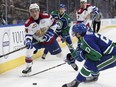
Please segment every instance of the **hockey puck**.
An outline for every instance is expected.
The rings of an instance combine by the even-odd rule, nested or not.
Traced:
[[[33,85],[37,85],[37,83],[33,83]]]

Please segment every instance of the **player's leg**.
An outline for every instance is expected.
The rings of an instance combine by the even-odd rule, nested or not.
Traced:
[[[50,52],[51,55],[56,55],[61,53],[62,52],[61,48],[55,38],[54,41],[52,43],[48,44],[45,45],[45,49]]]
[[[103,56],[100,60],[96,62],[89,60],[86,61],[84,65],[84,66],[88,67],[84,69],[88,69],[88,72],[90,70],[91,77],[86,78],[85,82],[90,82],[97,81],[99,76],[99,72],[103,70],[105,70],[116,66],[116,56],[106,55],[108,56]],[[81,73],[82,73],[82,72],[81,71]],[[78,76],[77,75],[77,77],[78,77]]]
[[[71,82],[63,85],[62,87],[79,87],[77,86],[81,83],[79,82],[75,79]]]
[[[76,79],[81,82],[90,82],[97,81],[98,80],[99,72],[96,65],[95,66],[95,62],[90,60],[86,60],[83,67],[82,68]]]
[[[68,47],[68,48],[72,54],[74,51],[74,50],[71,38],[69,37],[71,36],[67,36],[66,39],[66,44]]]
[[[98,22],[97,23],[97,32],[100,30],[101,22],[102,21]]]
[[[96,25],[95,21],[91,22],[93,23],[93,32],[96,32]]]
[[[25,56],[26,67],[22,72],[23,74],[27,74],[27,73],[31,72],[32,62],[33,61],[32,58],[33,53],[34,49],[26,49],[26,58]]]
[[[109,51],[110,55],[116,55],[116,44],[114,42],[110,50]]]
[[[26,58],[25,56],[26,67],[22,72],[23,74],[27,74],[27,73],[31,72],[32,63],[33,59],[32,58],[34,51],[34,47],[30,48],[26,48]],[[35,42],[35,40],[31,41],[34,42]]]
[[[67,58],[66,61],[68,64],[72,66],[75,71],[79,70],[78,69],[78,66],[76,65],[75,60],[74,58],[70,57],[71,58]],[[75,52],[74,51],[73,44],[72,46],[72,41],[69,35],[68,37],[67,35],[66,40],[66,44],[68,47],[71,53]]]
[[[45,48],[42,56],[42,59],[45,59],[49,51]],[[56,40],[58,36],[55,32],[54,37]]]
[[[42,59],[45,59],[47,54],[48,54],[48,50],[46,49],[45,48],[42,56]]]
[[[112,68],[116,66],[116,56],[106,55],[108,56],[103,56],[100,61],[96,62],[96,65],[99,71],[107,70],[108,69]]]
[[[76,78],[76,79],[69,83],[63,85],[62,87],[78,87],[79,84],[83,82],[92,81],[90,82],[95,81],[97,80],[95,79],[96,77],[91,78],[93,77],[89,75],[91,75],[91,71],[96,72],[98,72],[97,68],[92,61],[88,60],[86,60],[83,67],[82,68]],[[98,78],[98,77],[97,76],[97,78]]]
[[[90,74],[92,75],[90,77],[86,77],[85,83],[86,82],[88,82],[97,81],[99,76],[99,72],[103,70],[109,69],[116,66],[116,56],[106,55],[108,56],[103,56],[100,60],[95,62],[90,60],[88,60],[84,63],[84,67],[81,69],[81,73],[79,73],[83,76],[87,76]],[[77,77],[79,81],[81,81],[79,77],[79,74]],[[86,74],[87,72],[88,74],[88,75]],[[84,81],[83,79],[82,81]],[[82,77],[81,78],[82,80]]]
[[[27,73],[31,72],[33,61],[32,57],[35,50],[36,49],[37,50],[41,48],[41,44],[37,44],[32,47],[34,48],[26,49],[26,58],[25,56],[26,67],[22,72],[23,74],[27,74]],[[37,40],[33,39],[32,43],[37,42],[35,41]]]

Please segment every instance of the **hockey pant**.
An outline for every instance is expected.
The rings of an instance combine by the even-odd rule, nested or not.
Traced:
[[[73,49],[72,41],[70,37],[70,36],[65,37],[67,36],[63,37],[64,38],[65,38],[66,45],[67,45],[71,53],[74,52],[74,47]],[[45,49],[44,52],[44,54],[46,54],[50,51],[46,49]],[[57,38],[57,35],[55,35],[55,38]]]
[[[95,62],[96,61],[92,61],[87,59],[84,64],[84,65],[80,71],[76,78],[78,81],[83,82],[87,80],[85,79],[91,75],[92,76],[98,76],[100,71],[106,70],[107,69],[112,68],[116,66],[116,56],[106,55],[108,56],[103,56],[100,60]]]
[[[53,39],[49,42],[42,42],[38,44],[34,45],[34,47],[33,49],[27,49],[26,56],[26,61],[27,63],[32,62],[32,55],[33,57],[34,48],[36,48],[34,49],[38,50],[42,48],[44,48],[52,54],[50,55],[55,55],[61,52],[62,51],[57,41],[55,40],[57,39]],[[37,42],[34,38],[32,42],[34,42],[32,43]]]

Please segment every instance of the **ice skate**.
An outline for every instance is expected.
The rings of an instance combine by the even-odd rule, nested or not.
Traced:
[[[78,66],[76,65],[75,60],[72,56],[71,53],[68,53],[66,57],[65,62],[66,62],[73,67],[73,68],[76,72],[78,70]]]
[[[93,76],[86,78],[85,84],[86,83],[94,82],[98,80],[98,76]]]
[[[78,70],[78,66],[74,63],[71,64],[71,65],[76,72]]]
[[[45,59],[46,58],[46,54],[43,54],[42,57],[42,59]]]
[[[32,71],[31,67],[25,67],[27,68],[23,70],[22,73],[23,73],[22,77],[28,77],[31,71]]]
[[[63,85],[62,87],[78,87],[79,84],[80,83],[75,80],[74,80],[71,82]]]
[[[27,74],[31,72],[31,67],[25,67],[27,68],[22,71],[23,74]]]

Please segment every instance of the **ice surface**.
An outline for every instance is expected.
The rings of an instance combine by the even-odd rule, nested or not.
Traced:
[[[5,73],[0,75],[0,87],[62,87],[63,84],[71,81],[77,77],[78,72],[74,71],[71,66],[70,66],[67,64],[60,66],[56,68],[50,70],[37,75],[32,77],[19,77],[23,74],[21,72],[25,67],[25,65],[23,65],[19,67],[9,71]],[[100,72],[100,76],[98,81],[93,83],[83,83],[78,86],[81,87],[116,87],[116,68],[113,68],[108,70]],[[56,56],[52,56],[49,54],[48,54],[46,59],[44,60],[43,60],[40,58],[36,59],[34,62],[32,70],[32,73],[35,73],[42,70],[55,66],[64,62],[63,59],[64,58],[57,58]],[[116,39],[116,29],[113,29],[111,34],[111,31],[111,30],[109,31],[110,33],[106,32],[101,32],[105,35],[109,37],[114,40],[115,39]],[[63,54],[64,56],[69,52],[67,47],[63,48]],[[76,62],[79,67],[80,70],[83,64],[83,63]],[[33,83],[37,83],[37,85],[33,85]],[[76,44],[73,45],[76,46]],[[114,31],[115,33],[113,33]]]

